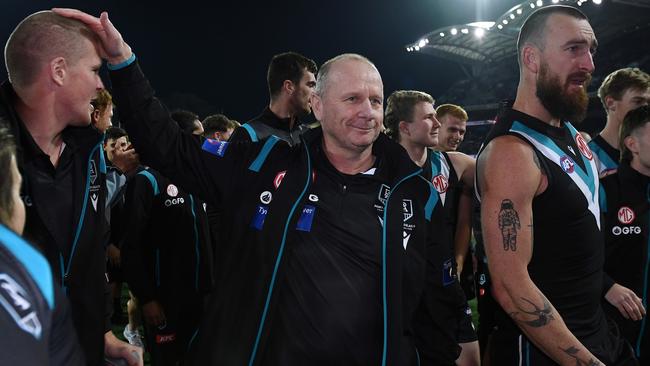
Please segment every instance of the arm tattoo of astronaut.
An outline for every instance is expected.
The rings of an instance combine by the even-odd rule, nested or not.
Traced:
[[[541,307],[537,305],[528,299],[522,297],[521,300],[529,304],[528,309],[524,309],[517,304],[517,309],[520,311],[511,312],[510,315],[517,323],[524,324],[534,328],[538,328],[548,324],[554,319],[552,306],[547,299],[542,296],[541,295],[542,303]],[[527,321],[521,318],[526,315]],[[533,320],[528,318],[533,317]]]
[[[587,361],[588,360],[583,360],[579,358],[578,357],[577,353],[578,355],[579,350],[576,348],[572,346],[568,347],[570,348],[565,349],[561,348],[567,355],[575,359],[575,365],[578,366],[598,366],[602,364],[597,360],[593,358]]]
[[[501,206],[498,218],[498,224],[502,234],[503,246],[505,252],[509,250],[513,251],[517,251],[517,230],[521,229],[519,217],[517,212],[514,208],[514,204],[510,199],[505,199],[501,202]]]

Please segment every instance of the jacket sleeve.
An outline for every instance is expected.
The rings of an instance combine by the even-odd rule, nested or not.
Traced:
[[[187,191],[216,206],[220,205],[222,197],[229,197],[234,189],[241,185],[240,179],[262,148],[262,144],[241,142],[220,142],[212,141],[212,147],[207,142],[202,145],[195,136],[181,132],[178,126],[171,118],[167,109],[154,95],[154,91],[145,77],[137,61],[122,69],[110,72],[113,89],[113,97],[119,109],[123,124],[141,158],[142,162],[152,167]]]
[[[73,325],[69,301],[63,293],[62,289],[59,285],[55,284],[54,289],[55,306],[51,314],[52,320],[48,346],[51,365],[60,365],[81,366],[86,364],[79,340]]]
[[[148,234],[148,228],[150,227],[151,211],[154,198],[154,190],[151,183],[140,173],[127,185],[125,209],[125,230],[121,248],[121,263],[125,278],[130,289],[142,305],[155,298],[155,245]]]

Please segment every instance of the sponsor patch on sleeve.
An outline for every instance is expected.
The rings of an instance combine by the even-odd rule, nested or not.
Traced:
[[[223,141],[219,141],[210,139],[206,139],[202,145],[202,149],[207,152],[220,157],[224,156],[230,142]]]

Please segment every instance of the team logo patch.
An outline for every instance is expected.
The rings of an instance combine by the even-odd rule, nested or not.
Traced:
[[[442,194],[446,192],[449,186],[447,178],[443,175],[439,174],[432,179],[432,183],[434,187],[438,193]]]
[[[404,218],[404,222],[408,221],[413,215],[413,211],[412,200],[408,199],[404,199],[402,203]]]
[[[36,311],[31,304],[29,294],[11,277],[5,273],[0,273],[0,303],[21,329],[31,334],[37,339],[41,338],[42,327]]]
[[[575,164],[571,158],[567,156],[563,156],[560,160],[560,164],[562,168],[566,173],[570,174],[574,172],[574,166]]]
[[[173,184],[169,184],[167,187],[166,191],[169,196],[172,197],[176,197],[178,194],[178,188]]]
[[[314,194],[310,194],[308,198],[310,201],[314,202],[318,202],[319,200],[318,196]]]
[[[634,212],[631,208],[624,206],[618,210],[617,216],[619,221],[619,222],[626,225],[632,223],[635,219],[636,217]]]
[[[390,193],[390,187],[384,184],[381,185],[378,195],[378,199],[384,206],[386,203],[386,201]]]
[[[202,150],[214,155],[221,157],[223,157],[229,145],[229,143],[225,141],[219,141],[210,139],[206,139],[202,146]]]
[[[486,281],[486,277],[485,274],[481,274],[479,277],[479,285],[485,285]]]
[[[94,160],[91,160],[90,163],[90,183],[94,185],[96,181],[97,177],[97,172],[96,165]]]
[[[281,183],[283,179],[286,174],[286,171],[282,171],[278,173],[274,179],[273,184],[276,190],[277,190]]]
[[[272,200],[272,193],[269,191],[265,191],[261,193],[260,197],[260,201],[264,204],[269,204]]]
[[[593,155],[582,135],[578,133],[576,136],[575,140],[578,147],[581,153],[589,160],[593,160]]]

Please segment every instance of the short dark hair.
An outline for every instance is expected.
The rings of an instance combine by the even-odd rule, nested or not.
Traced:
[[[211,115],[205,118],[202,122],[204,130],[204,135],[211,135],[217,132],[225,132],[229,129],[237,127],[237,124],[222,114],[214,114],[216,115]]]
[[[626,146],[624,142],[627,137],[631,135],[637,130],[645,125],[645,124],[650,122],[650,106],[646,105],[637,108],[628,112],[624,118],[620,131],[619,145],[621,150],[621,161],[631,162],[632,158],[632,154]]]
[[[128,140],[128,136],[127,132],[123,129],[119,127],[113,126],[111,126],[106,130],[105,135],[105,142],[106,142],[110,139],[111,139],[115,140],[125,136],[126,136]]]
[[[171,112],[171,118],[176,121],[179,126],[183,131],[192,134],[196,127],[194,122],[199,119],[198,115],[192,112],[185,110],[179,109]]]
[[[520,30],[517,43],[517,51],[518,61],[521,68],[521,59],[524,46],[528,43],[532,44],[541,49],[544,49],[546,33],[546,25],[548,18],[553,15],[560,14],[567,15],[577,19],[588,20],[587,16],[582,12],[576,8],[564,5],[550,5],[536,10],[527,17]]]
[[[606,98],[608,95],[616,100],[620,100],[628,89],[634,89],[645,90],[650,88],[650,75],[637,68],[622,68],[624,69],[619,69],[607,75],[598,90],[598,95],[606,111],[607,111]]]
[[[399,125],[401,121],[409,122],[413,122],[413,117],[415,106],[421,102],[426,102],[434,104],[435,100],[428,94],[424,92],[412,90],[399,90],[392,93],[387,100],[386,110],[384,120],[387,129],[386,134],[396,141],[400,141]]]
[[[11,161],[16,153],[16,147],[14,138],[11,134],[7,123],[4,119],[0,119],[0,223],[6,225],[10,222],[14,208],[14,203],[12,197],[12,191],[15,178],[11,172]]]
[[[305,70],[314,74],[317,72],[317,65],[313,60],[306,57],[295,52],[287,52],[273,56],[268,67],[267,78],[269,93],[272,99],[278,95],[281,90],[285,80],[291,80],[295,85],[299,83]]]

